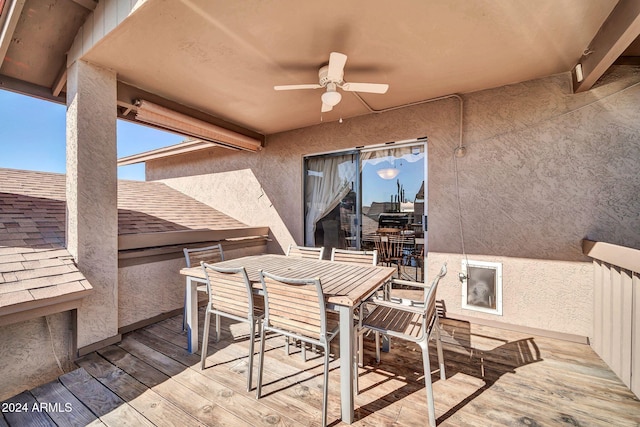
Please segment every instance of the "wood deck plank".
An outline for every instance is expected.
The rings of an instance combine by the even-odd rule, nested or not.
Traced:
[[[97,421],[97,417],[79,400],[66,388],[60,382],[56,380],[31,390],[31,392],[38,402],[51,407],[46,410],[51,419],[60,427],[69,426],[84,426],[93,422]]]
[[[39,410],[37,401],[29,391],[25,391],[15,396],[0,403],[3,408],[3,414],[7,422],[11,426],[32,426],[37,427],[54,426],[56,425],[46,412]]]
[[[61,376],[58,380],[68,389],[104,423],[108,426],[118,427],[124,425],[154,426],[150,421],[84,370],[81,368]]]
[[[205,371],[199,368],[199,355],[187,353],[186,336],[181,330],[182,316],[177,316],[126,335],[120,344],[106,348],[91,356],[93,362],[78,361],[88,369],[62,376],[60,382],[100,418],[95,421],[114,426],[129,423],[163,425],[173,424],[188,425],[206,424],[239,425],[317,426],[321,412],[322,358],[308,350],[309,361],[303,361],[297,348],[288,357],[283,350],[284,338],[271,335],[266,342],[263,398],[255,400],[255,390],[246,392],[246,375],[249,343],[247,326],[225,319],[222,324],[222,336],[219,342],[210,341]],[[567,425],[594,426],[640,426],[640,402],[587,345],[445,319],[444,350],[447,379],[440,381],[434,342],[430,347],[437,425],[459,427],[532,425],[543,426]],[[407,427],[426,422],[427,406],[420,352],[415,346],[394,339],[390,353],[383,353],[381,362],[376,364],[373,340],[365,340],[364,366],[359,369],[360,394],[355,397],[355,427],[382,426]],[[328,412],[328,423],[340,427],[339,360],[331,360]],[[190,418],[171,418],[176,408]],[[258,345],[256,340],[254,375],[255,388]],[[215,417],[204,413],[203,404]],[[331,353],[337,353],[337,346],[332,346]]]
[[[105,359],[94,353],[82,359],[78,363],[105,386],[124,400],[133,408],[146,417],[155,425],[164,425],[168,426],[181,425],[204,425],[209,424],[197,418],[197,414],[186,410],[161,394],[155,389],[150,389],[136,379],[115,366]],[[213,421],[213,417],[208,419]]]

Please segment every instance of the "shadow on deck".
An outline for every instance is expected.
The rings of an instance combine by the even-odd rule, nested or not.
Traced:
[[[322,359],[311,354],[306,363],[299,354],[285,355],[282,337],[270,337],[265,358],[264,397],[256,401],[254,391],[246,393],[248,337],[245,325],[223,322],[222,339],[217,343],[210,341],[206,370],[199,370],[199,356],[186,352],[186,336],[181,330],[181,317],[177,316],[125,335],[121,343],[104,348],[77,361],[78,369],[61,376],[58,380],[21,394],[3,402],[0,426],[51,425],[252,425],[295,425],[314,426],[320,424],[322,395]],[[640,403],[588,346],[444,319],[444,344],[447,381],[442,381],[432,365],[437,424],[456,426],[568,425],[575,426],[634,426],[640,424]],[[392,342],[392,352],[383,353],[381,363],[377,365],[372,341],[365,341],[364,367],[359,369],[360,393],[356,398],[356,426],[381,425],[410,426],[427,423],[427,408],[419,348],[397,341]],[[339,401],[339,359],[331,362],[328,420],[331,425],[341,425]],[[433,346],[432,362],[437,360]]]

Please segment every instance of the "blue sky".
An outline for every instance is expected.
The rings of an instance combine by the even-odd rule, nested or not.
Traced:
[[[66,106],[14,93],[0,89],[0,167],[5,168],[20,169],[64,173],[66,164],[65,153],[66,142],[65,135],[65,122]],[[118,120],[117,125],[117,150],[118,158],[181,142],[185,137],[171,133],[164,132],[134,123]],[[122,179],[144,180],[144,164],[137,164],[118,168],[118,176]]]

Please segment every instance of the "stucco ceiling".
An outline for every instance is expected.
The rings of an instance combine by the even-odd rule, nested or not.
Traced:
[[[84,60],[115,70],[120,81],[263,134],[270,134],[329,121],[348,118],[455,93],[466,93],[571,71],[618,2],[614,0],[400,0],[392,2],[381,0],[326,0],[322,2],[291,0],[270,1],[188,0],[147,0],[85,55]],[[367,106],[353,93],[345,93],[341,102],[329,113],[320,113],[322,89],[276,92],[273,85],[317,83],[317,69],[326,63],[332,50],[348,54],[344,79],[353,82],[389,83],[387,94],[359,94]],[[13,44],[14,53],[3,63],[0,74],[14,78],[26,78],[11,66],[21,49]],[[68,3],[68,8],[83,13],[82,1],[59,0],[55,8]],[[36,21],[23,13],[22,32]],[[52,84],[44,76],[32,82],[44,86]],[[43,0],[26,0],[26,7],[43,4]],[[59,45],[67,43],[59,36]]]

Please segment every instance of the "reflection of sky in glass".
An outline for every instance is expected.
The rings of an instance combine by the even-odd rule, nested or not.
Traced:
[[[408,201],[413,202],[416,194],[419,190],[424,178],[424,153],[418,154],[407,154],[400,159],[395,160],[395,167],[393,157],[388,157],[383,162],[381,158],[365,161],[362,172],[362,206],[371,206],[371,202],[391,202],[391,196],[397,195],[397,181],[399,180],[404,189],[405,197]],[[401,171],[396,178],[389,180],[385,180],[379,177],[376,172],[378,169],[397,167]]]

